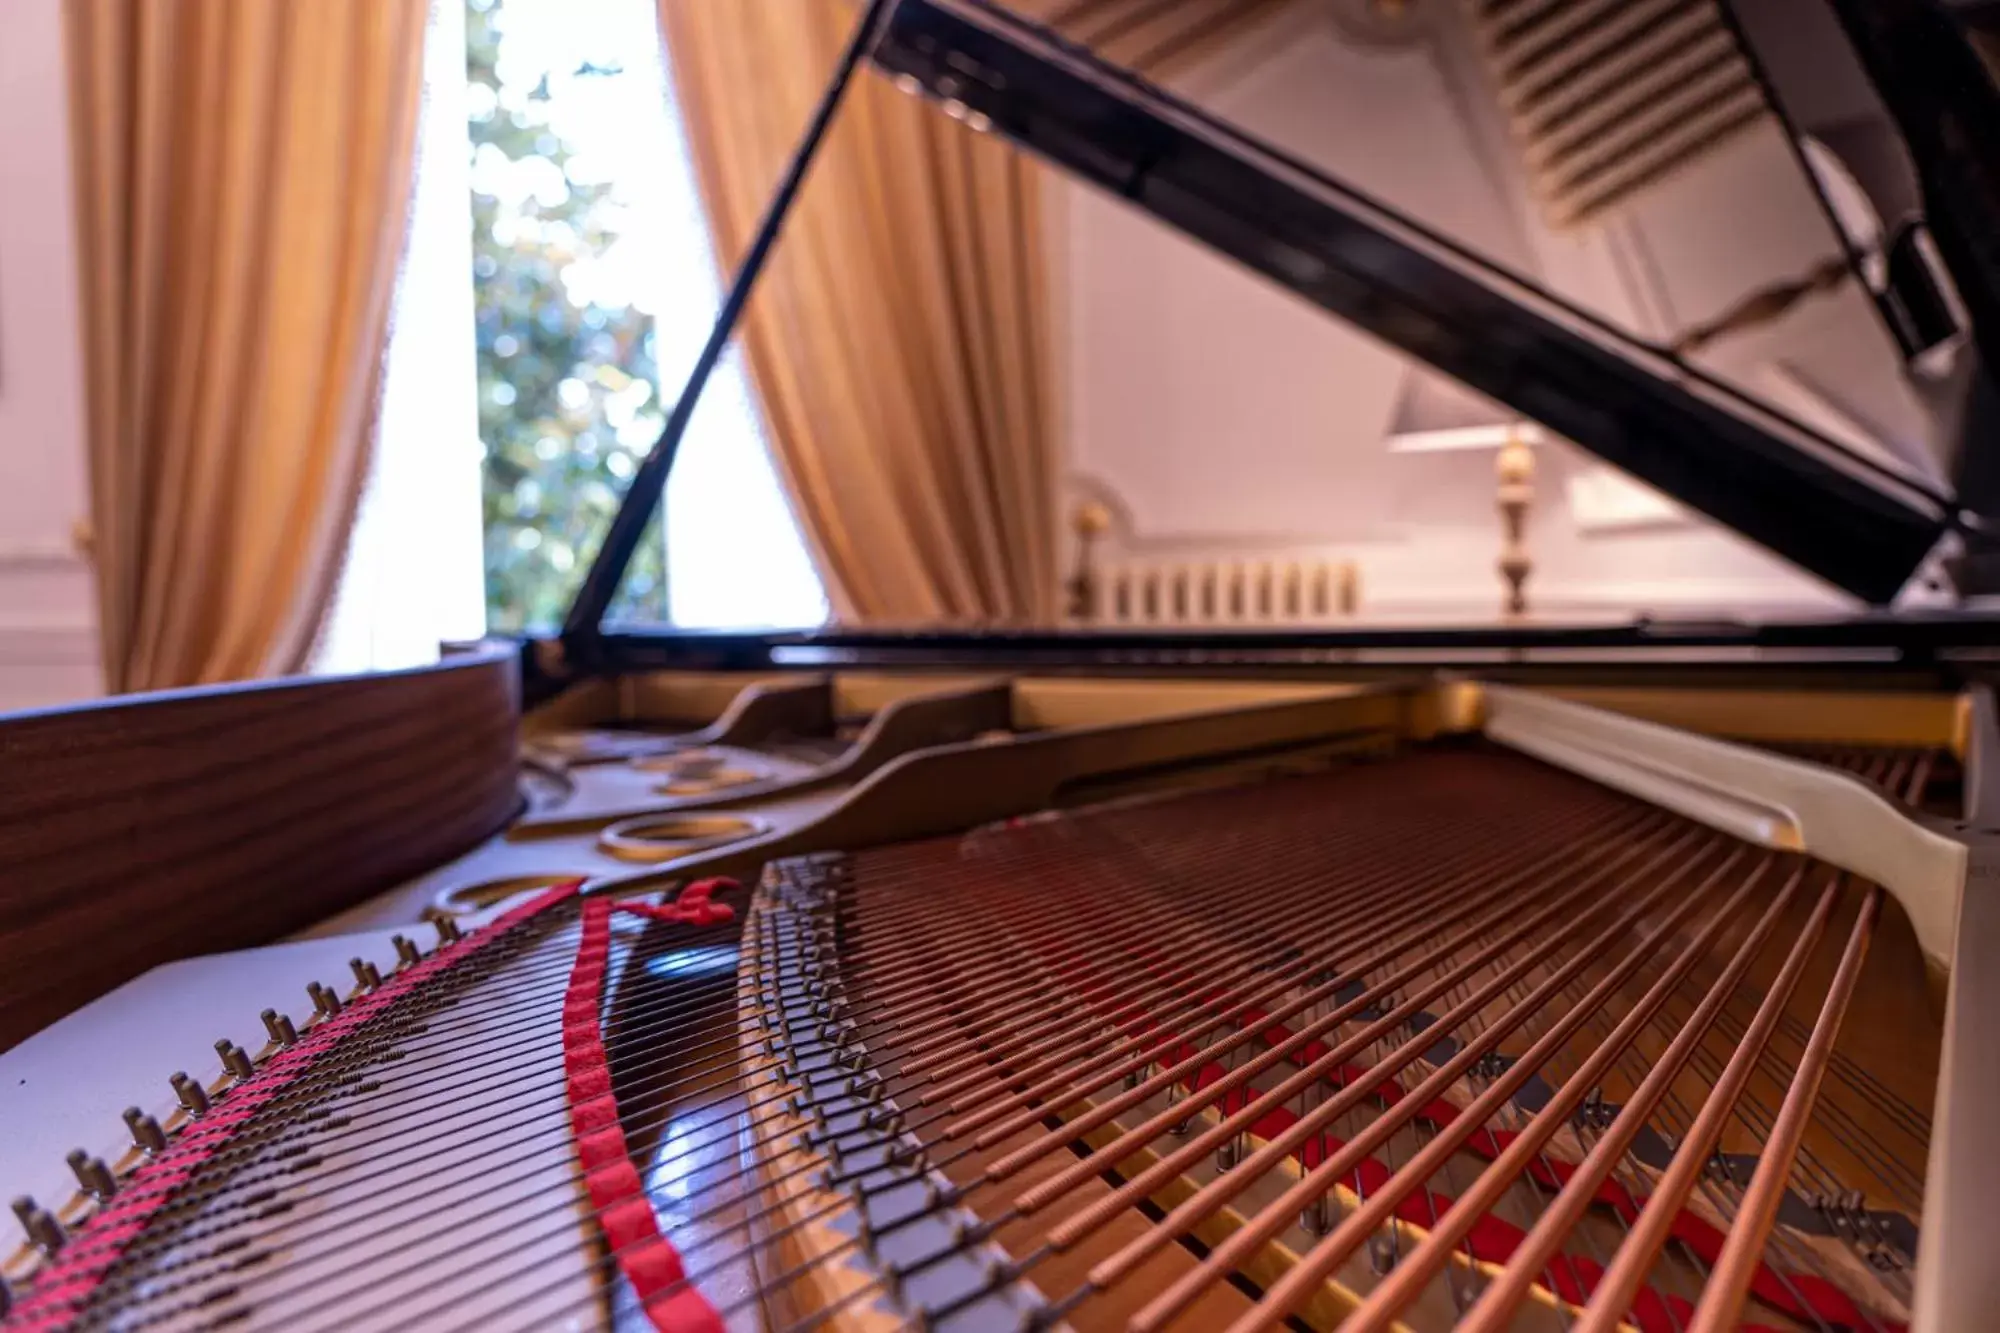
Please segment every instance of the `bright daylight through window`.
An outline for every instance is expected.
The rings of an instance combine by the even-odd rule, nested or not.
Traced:
[[[677,392],[718,305],[718,274],[659,42],[652,0],[470,0],[466,18],[480,436],[484,444],[485,583],[489,625],[498,632],[558,623],[601,539],[622,489],[662,426],[662,395]],[[664,541],[656,531],[637,556],[613,615],[698,627],[811,625],[824,620],[827,604],[764,444],[760,421],[738,358],[731,356],[706,392],[667,489]]]

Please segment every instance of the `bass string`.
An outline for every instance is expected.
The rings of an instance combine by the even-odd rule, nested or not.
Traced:
[[[1664,1098],[1657,1123],[1669,1133],[1678,1137],[1693,1118],[1693,1114],[1676,1090],[1670,1089]],[[1795,1266],[1832,1281],[1814,1250],[1801,1244],[1786,1251],[1795,1259]],[[1626,1185],[1634,1198],[1644,1193],[1639,1164],[1629,1151],[1621,1157],[1620,1167],[1626,1174]],[[1702,1186],[1718,1214],[1726,1218],[1732,1215],[1731,1205],[1712,1181],[1703,1181]],[[1629,1054],[1626,1075],[1635,1086],[1644,1076],[1645,1066]],[[1782,1266],[1773,1265],[1773,1270],[1780,1280],[1790,1286]],[[1680,1022],[1663,1009],[1663,1015],[1670,1022]],[[1807,1304],[1794,1289],[1793,1293],[1803,1307]],[[1678,992],[1669,1003],[1683,998]],[[1704,1074],[1711,1084],[1714,1075]]]
[[[1922,1171],[1885,1149],[1878,1138],[1862,1132],[1851,1111],[1823,1098],[1815,1100],[1815,1123],[1821,1127],[1827,1139],[1851,1153],[1904,1211],[1914,1211],[1922,1190]],[[1801,1148],[1798,1166],[1822,1192],[1841,1193],[1839,1178],[1808,1145]],[[1770,1128],[1775,1112],[1753,1089],[1746,1089],[1741,1101],[1744,1125],[1759,1136]],[[1758,1066],[1779,1088],[1788,1085],[1791,1067],[1768,1047]],[[1704,1045],[1692,1062],[1706,1075],[1719,1074],[1722,1058]],[[1716,1030],[1727,1041],[1739,1040],[1745,1025],[1727,1012],[1718,1018]]]
[[[1798,1256],[1797,1267],[1814,1272],[1819,1276],[1831,1280],[1818,1254],[1809,1247],[1794,1243],[1781,1231],[1778,1236],[1786,1242],[1787,1248]],[[1730,1207],[1712,1182],[1704,1181],[1703,1186],[1710,1196],[1718,1214],[1725,1217],[1730,1216]],[[1703,1267],[1701,1259],[1681,1241],[1684,1252],[1689,1261],[1699,1270]],[[1637,1178],[1632,1176],[1627,1182],[1632,1194],[1636,1197],[1644,1193]],[[1636,1172],[1636,1164],[1627,1152],[1623,1160],[1624,1169]],[[1608,1025],[1602,1015],[1596,1015],[1592,1020],[1601,1033]],[[1789,1283],[1782,1266],[1772,1268],[1779,1281]],[[1634,1053],[1628,1051],[1620,1060],[1631,1060]],[[1800,1305],[1810,1307],[1794,1290],[1794,1296],[1799,1299]],[[1670,1094],[1670,1100],[1675,1103],[1679,1102],[1678,1094]],[[1672,1124],[1672,1116],[1669,1112],[1668,1124]],[[1639,1080],[1635,1075],[1633,1079],[1635,1083]],[[1868,1322],[1874,1322],[1871,1315]]]
[[[1378,1037],[1399,1035],[1430,987],[1405,992],[1399,1004],[1311,1061],[1303,1069],[1239,1107],[1225,1107],[1224,1120],[1191,1143],[1167,1155],[1155,1166],[1128,1183],[1085,1215],[1100,1224],[1109,1218],[1114,1201],[1137,1199],[1146,1179],[1163,1175],[1174,1161],[1192,1159],[1225,1137],[1233,1129],[1247,1129],[1265,1110],[1280,1104],[1292,1088],[1314,1081],[1340,1068],[1343,1062]],[[1085,1179],[1092,1167],[1109,1166],[1172,1120],[1172,1115],[1151,1119],[1025,1194],[1022,1202],[1050,1199]],[[1398,1050],[1402,1062],[1413,1060],[1439,1037],[1455,1029],[1462,1016],[1451,1011],[1402,1043]],[[1517,923],[1502,940],[1479,945],[1470,955],[1454,959],[1453,971],[1462,975],[1511,939],[1529,933],[1533,920]],[[1394,1071],[1380,1066],[1357,1079],[1335,1101],[1345,1105],[1371,1086],[1374,1074],[1385,1076]],[[1226,1077],[1175,1109],[1178,1115],[1208,1104],[1229,1084]],[[1399,974],[1426,965],[1431,958],[1443,958],[1474,941],[1464,939],[1450,946],[1443,946],[1399,970]],[[1313,1127],[1309,1121],[1292,1133],[1310,1136]],[[1281,1155],[1278,1144],[1263,1151],[1266,1157]],[[1271,1063],[1269,1054],[1244,1070]],[[1325,1116],[1337,1113],[1335,1107],[1323,1107],[1317,1114]],[[1287,1037],[1285,1046],[1296,1046],[1298,1036]],[[1576,922],[1579,927],[1593,912]],[[1543,941],[1544,952],[1553,943]]]
[[[1880,1142],[1878,1134],[1861,1131],[1851,1112],[1836,1099],[1823,1096],[1816,1100],[1816,1122],[1823,1125],[1830,1141],[1840,1144],[1870,1169],[1889,1194],[1912,1212],[1923,1191],[1921,1170]],[[1916,1123],[1900,1099],[1872,1096],[1868,1089],[1857,1089],[1857,1094],[1870,1107],[1886,1112],[1901,1131],[1909,1135],[1917,1155],[1927,1152],[1928,1126]],[[1763,1130],[1770,1125],[1771,1109],[1751,1088],[1744,1095],[1753,1128]],[[1774,1085],[1785,1086],[1789,1079],[1791,1065],[1771,1047],[1767,1051],[1767,1073]],[[1746,1025],[1733,1012],[1726,1010],[1718,1018],[1717,1027],[1726,1042],[1738,1040]],[[1806,1147],[1800,1159],[1815,1172],[1822,1187],[1833,1189],[1839,1182]],[[1720,1069],[1716,1056],[1704,1046],[1697,1058],[1713,1069]],[[1851,903],[1858,913],[1862,899],[1855,898]],[[1803,1052],[1803,1041],[1795,1049]]]
[[[1409,943],[1421,937],[1418,931],[1403,932],[1402,936],[1377,934],[1376,943],[1369,944],[1364,926],[1360,935],[1351,933],[1343,937],[1358,948],[1367,950],[1349,958],[1343,972],[1364,975],[1380,961],[1385,962],[1397,956],[1397,938]],[[1441,930],[1465,919],[1488,898],[1482,895],[1462,899],[1432,920],[1433,928]],[[1282,1007],[1288,1010],[1309,997],[1332,993],[1333,982],[1323,982]],[[1101,1071],[1109,1078],[1139,1062],[1140,1056],[1134,1055],[1116,1067]],[[1228,1014],[1215,1012],[1212,1001],[1206,1006],[1197,1006],[1197,1012],[1213,1013],[1218,1021],[1228,1020]],[[1366,998],[1370,998],[1392,983],[1380,981],[1370,986]],[[1012,1099],[1019,1099],[1036,1093],[1033,1085],[1012,1094]],[[985,1132],[983,1140],[1004,1133],[1005,1125]],[[1149,1043],[1156,1050],[1171,1038],[1155,1038]],[[970,1112],[971,1107],[960,1101],[952,1103],[955,1110]],[[975,1124],[990,1115],[990,1111],[974,1117],[970,1123]],[[985,1071],[989,1079],[1008,1069]],[[1026,1112],[1011,1123],[1026,1123]],[[1357,995],[1350,1005],[1365,998]],[[933,1095],[927,1092],[924,1099],[931,1100]],[[906,1059],[904,1068],[911,1067]]]
[[[1215,1281],[1254,1245],[1265,1242],[1284,1228],[1294,1210],[1326,1191],[1343,1173],[1363,1163],[1376,1140],[1373,1135],[1390,1126],[1385,1120],[1339,1148],[1331,1157],[1314,1165],[1276,1200],[1261,1201],[1224,1244],[1216,1247],[1196,1271],[1150,1304],[1144,1320],[1154,1323],[1198,1291],[1200,1281]],[[1431,1113],[1451,1124],[1453,1141],[1465,1142],[1484,1120],[1513,1099],[1513,1090],[1554,1051],[1570,1040],[1589,1008],[1602,1002],[1651,946],[1645,941],[1673,926],[1671,918],[1658,923],[1594,984],[1590,995],[1552,1026],[1502,1076],[1490,1082],[1465,1114],[1450,1110]],[[1315,1243],[1315,1250],[1323,1258],[1342,1235],[1350,1239],[1338,1252],[1348,1253],[1376,1229],[1363,1213],[1385,1221],[1389,1210],[1408,1193],[1409,1180],[1398,1180],[1396,1191],[1374,1197],[1330,1235]],[[1709,920],[1719,922],[1745,901],[1766,866],[1760,862],[1731,890],[1729,903]],[[1196,1198],[1176,1211],[1183,1226],[1221,1200]],[[1427,1079],[1423,1098],[1433,1098],[1458,1062],[1457,1057]],[[1512,1184],[1496,1164],[1482,1175],[1481,1184]],[[1425,1109],[1413,1097],[1403,1116]],[[1701,936],[1682,950],[1684,954],[1701,946]],[[1482,1199],[1477,1206],[1482,1212],[1498,1195]],[[1282,1137],[1271,1145],[1274,1150],[1288,1140]],[[1713,933],[1712,925],[1704,928],[1704,936]],[[1684,911],[1699,904],[1682,903]],[[1558,1114],[1544,1110],[1538,1117]]]
[[[1676,1092],[1670,1089],[1663,1101],[1667,1106],[1656,1119],[1655,1124],[1676,1135],[1692,1117]],[[1614,1170],[1632,1197],[1640,1197],[1647,1191],[1637,1160],[1629,1149],[1622,1153]],[[1633,1087],[1643,1081],[1648,1067],[1635,1048],[1629,1047],[1618,1057],[1618,1065]],[[1808,1271],[1830,1282],[1834,1280],[1814,1251],[1802,1245],[1786,1252],[1796,1259],[1795,1267]],[[1791,1283],[1782,1265],[1772,1264],[1771,1270],[1778,1280],[1789,1288],[1800,1306],[1809,1310],[1810,1305]],[[1719,1215],[1730,1217],[1729,1208],[1710,1183],[1703,1183]],[[1676,1238],[1684,1257],[1699,1268],[1702,1262],[1685,1240]],[[1591,1022],[1601,1034],[1609,1034],[1610,1021],[1603,1013],[1592,1015]],[[1682,1020],[1670,1018],[1663,1007],[1661,1016],[1647,1021],[1649,1029],[1664,1020],[1677,1028]],[[1611,1210],[1620,1228],[1630,1233],[1622,1214]],[[1678,987],[1668,998],[1669,1006],[1685,996]],[[1589,1134],[1588,1126],[1579,1125],[1579,1134]]]
[[[447,1088],[441,1092],[433,1099],[448,1102],[456,1100],[460,1090],[455,1088]],[[491,1163],[493,1159],[489,1156],[487,1160]],[[652,1091],[652,1088],[645,1088],[646,1091]]]
[[[1363,1016],[1370,1006],[1390,1005],[1390,1013],[1364,1018],[1375,1030],[1388,1031],[1406,1016],[1415,1012],[1415,1005],[1407,995],[1394,1000],[1412,964],[1399,962],[1403,955],[1393,948],[1384,950],[1374,960],[1355,969],[1363,976],[1381,966],[1394,966],[1394,970],[1368,984],[1364,990],[1313,1021],[1305,1035],[1343,1015]],[[1219,1048],[1213,1042],[1205,1050],[1181,1059],[1178,1064],[1124,1094],[1065,1130],[1061,1139],[1042,1139],[1042,1149],[1058,1145],[1096,1120],[1115,1113],[1121,1104],[1129,1104],[1151,1092],[1160,1090],[1171,1080],[1213,1058]],[[1245,1027],[1245,1033],[1232,1031],[1226,1047],[1241,1048],[1244,1038],[1255,1036],[1255,1024],[1232,1023],[1230,1028]],[[1026,1117],[986,1132],[979,1141],[982,1145],[1017,1123],[1025,1126]],[[1008,1163],[1023,1164],[1032,1159],[1024,1149],[1005,1159]],[[1465,926],[1456,938],[1461,944],[1477,932],[1477,926]],[[1200,1100],[1206,1100],[1222,1093],[1220,1084]],[[1069,1172],[1070,1178],[1082,1179],[1083,1168],[1079,1167]],[[1110,1160],[1110,1148],[1098,1153],[1098,1160]],[[1450,923],[1448,919],[1438,922],[1440,928]],[[1432,946],[1441,953],[1446,945]],[[1088,1084],[1077,1091],[1090,1091]],[[1002,1169],[997,1163],[993,1171]]]
[[[1693,1116],[1676,1091],[1670,1088],[1662,1099],[1662,1109],[1654,1122],[1676,1137]],[[1632,1198],[1640,1197],[1647,1191],[1638,1161],[1628,1148],[1621,1156],[1614,1170]],[[1643,1080],[1648,1067],[1634,1048],[1628,1048],[1619,1058],[1619,1064],[1634,1087]],[[1830,1281],[1834,1280],[1810,1248],[1801,1246],[1793,1254],[1798,1266]],[[1686,998],[1683,991],[1676,989],[1655,1019],[1649,1020],[1649,1028],[1663,1021],[1677,1028],[1683,1020],[1672,1016],[1671,1005]],[[1703,1181],[1703,1188],[1719,1216],[1731,1217],[1730,1206],[1711,1182]],[[1699,1268],[1702,1262],[1684,1239],[1676,1240],[1687,1259]],[[1782,1265],[1772,1265],[1771,1270],[1781,1283],[1791,1286]],[[1601,1031],[1608,1030],[1608,1023],[1601,1014],[1592,1019]],[[1810,1304],[1793,1288],[1793,1295],[1802,1307],[1810,1309]],[[1614,1211],[1620,1225],[1625,1226],[1623,1215]]]
[[[1673,962],[1626,1013],[1612,1033],[1535,1114],[1519,1136],[1485,1166],[1467,1198],[1451,1209],[1452,1221],[1462,1223],[1491,1206],[1525,1164],[1522,1153],[1537,1151],[1548,1137],[1569,1122],[1577,1105],[1620,1050],[1631,1042],[1668,989],[1688,976],[1694,962],[1714,947],[1725,925],[1753,902],[1753,893],[1769,864],[1767,859],[1731,892],[1727,903],[1676,951]],[[1533,1274],[1561,1246],[1598,1195],[1588,1167],[1603,1161],[1594,1153],[1561,1188],[1534,1228],[1510,1249],[1505,1266],[1474,1309],[1491,1306],[1500,1285],[1510,1283],[1515,1303],[1533,1287]],[[1242,1324],[1268,1324],[1298,1298],[1303,1284],[1314,1280],[1364,1239],[1370,1219],[1358,1213],[1308,1251]],[[1434,1235],[1368,1299],[1356,1319],[1377,1328],[1414,1294],[1414,1284],[1437,1267],[1442,1242]],[[1758,916],[1755,928],[1733,952],[1730,981],[1774,929],[1782,906],[1795,892],[1803,875],[1795,872]],[[1579,1009],[1544,1036],[1531,1053],[1538,1064],[1552,1043],[1567,1042],[1587,1012]],[[1152,1329],[1173,1308],[1178,1292],[1170,1291],[1153,1301],[1138,1321]],[[1613,1129],[1631,1134],[1648,1108],[1637,1099],[1619,1114]],[[1627,980],[1615,969],[1592,986],[1593,1005]],[[1670,1076],[1679,1063],[1670,1055],[1658,1063],[1655,1078]],[[1697,1033],[1691,1026],[1676,1037],[1675,1050],[1681,1050]],[[1711,987],[1705,1013],[1720,1002],[1722,985]],[[1229,1247],[1205,1261],[1212,1267]],[[1502,1085],[1496,1085],[1484,1095],[1489,1101]],[[1474,1117],[1454,1117],[1463,1124]]]

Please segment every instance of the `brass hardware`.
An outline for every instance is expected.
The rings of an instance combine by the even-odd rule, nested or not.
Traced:
[[[1507,586],[1505,609],[1509,616],[1518,617],[1526,614],[1525,583],[1532,570],[1532,562],[1525,541],[1525,526],[1533,495],[1534,458],[1532,450],[1516,425],[1509,427],[1504,444],[1496,456],[1497,500],[1503,527],[1503,539],[1498,568]]]
[[[1110,509],[1102,503],[1093,501],[1078,506],[1072,517],[1072,531],[1077,541],[1077,557],[1073,572],[1067,583],[1068,601],[1066,612],[1070,619],[1086,623],[1094,622],[1099,617],[1098,596],[1098,578],[1094,566],[1094,547],[1112,525]]]

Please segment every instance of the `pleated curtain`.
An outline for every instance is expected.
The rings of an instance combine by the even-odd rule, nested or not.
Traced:
[[[281,674],[304,666],[329,601],[367,468],[390,300],[406,234],[427,0],[68,0],[67,22],[84,322],[92,520],[105,677],[114,692]]]
[[[1051,624],[1058,614],[1057,465],[1041,197],[1044,169],[997,139],[978,134],[868,73],[853,87],[743,323],[743,345],[774,455],[840,621],[859,624],[938,623]],[[854,0],[659,0],[662,31],[717,253],[727,271],[742,251],[859,14]],[[1201,56],[1293,0],[1045,0],[1022,9],[1155,78]]]

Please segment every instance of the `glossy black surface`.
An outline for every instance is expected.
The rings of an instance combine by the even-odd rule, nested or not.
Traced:
[[[1552,429],[1613,464],[1865,601],[1882,605],[1897,593],[1952,520],[1935,496],[1756,412],[1727,388],[1629,342],[1621,347],[1525,286],[1507,290],[1471,272],[1466,253],[1356,192],[1326,179],[1019,20],[963,0],[901,0],[873,54],[879,66],[949,103],[956,113],[984,116],[995,131],[1225,253],[1324,309]]]
[[[593,643],[591,660],[572,664],[579,669],[609,674],[656,669],[736,669],[866,667],[929,667],[996,671],[1154,669],[1265,673],[1328,668],[1433,669],[1461,666],[1488,674],[1496,667],[1586,667],[1599,674],[1630,668],[1661,668],[1686,677],[1706,670],[1763,672],[1775,667],[1832,678],[1858,672],[1876,678],[1901,671],[1942,672],[1952,679],[1981,674],[2000,654],[2000,616],[1951,613],[1899,615],[1872,613],[1855,617],[1763,623],[1721,620],[1642,620],[1605,624],[1261,629],[1214,627],[1195,629],[936,630],[680,631],[660,627],[612,625]]]

